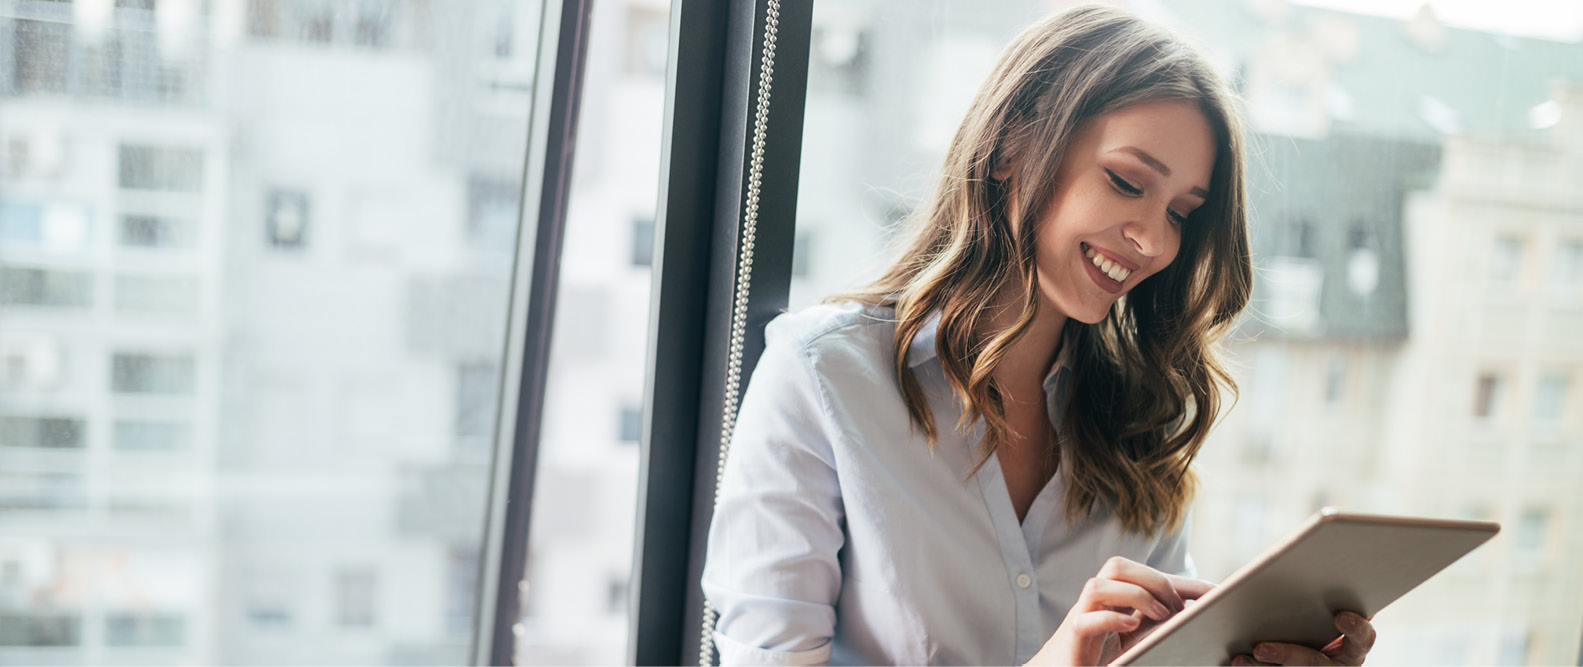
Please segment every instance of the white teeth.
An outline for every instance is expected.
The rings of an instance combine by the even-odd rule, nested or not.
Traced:
[[[1101,255],[1091,248],[1088,248],[1084,255],[1098,268],[1109,277],[1113,280],[1120,282],[1125,281],[1131,271],[1122,266],[1118,263],[1113,262]]]

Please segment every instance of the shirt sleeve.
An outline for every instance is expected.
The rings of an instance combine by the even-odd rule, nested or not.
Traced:
[[[1190,512],[1175,530],[1162,537],[1151,553],[1146,564],[1159,571],[1197,579],[1196,567],[1188,551],[1191,517]]]
[[[715,639],[722,665],[747,664],[804,665],[829,661],[842,575],[837,555],[842,546],[844,514],[832,447],[833,429],[808,352],[794,337],[779,335],[777,323],[770,324],[766,345],[741,406],[709,533],[702,590],[718,614]]]

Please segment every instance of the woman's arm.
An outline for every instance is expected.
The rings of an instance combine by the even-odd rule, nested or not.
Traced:
[[[719,613],[715,637],[721,664],[818,664],[829,660],[842,574],[837,554],[844,542],[842,527],[844,515],[832,448],[831,426],[809,358],[799,341],[780,332],[776,322],[767,329],[767,345],[742,402],[709,535],[702,585],[706,597]]]

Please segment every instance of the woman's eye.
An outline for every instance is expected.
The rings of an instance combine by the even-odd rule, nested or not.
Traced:
[[[1107,175],[1113,186],[1122,194],[1129,197],[1136,197],[1143,195],[1143,190],[1127,181],[1111,170],[1105,169]]]
[[[1188,216],[1176,212],[1176,211],[1168,209],[1167,215],[1174,224],[1181,225],[1187,223]]]

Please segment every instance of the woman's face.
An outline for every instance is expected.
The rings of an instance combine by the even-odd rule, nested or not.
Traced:
[[[1038,224],[1037,263],[1044,306],[1088,324],[1101,321],[1118,298],[1145,279],[1169,266],[1177,254],[1186,217],[1207,200],[1216,152],[1211,126],[1195,105],[1181,101],[1160,101],[1137,104],[1083,121],[1058,170],[1055,198],[1046,205]]]

